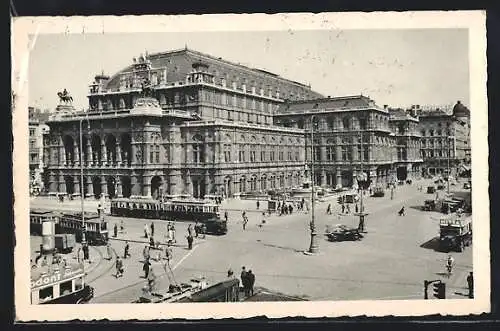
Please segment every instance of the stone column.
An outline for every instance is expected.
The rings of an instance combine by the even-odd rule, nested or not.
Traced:
[[[58,190],[58,185],[55,174],[52,171],[49,176],[49,192],[52,193],[56,193]]]
[[[104,195],[105,200],[107,198],[108,198],[107,184],[105,176],[101,176],[101,194]],[[99,198],[101,198],[100,196]]]
[[[116,194],[118,198],[122,198],[123,196],[121,180],[120,176],[117,176],[116,179]]]
[[[58,192],[66,194],[67,193],[66,188],[66,186],[63,174],[61,173],[59,176],[59,183]]]
[[[93,187],[92,179],[89,175],[89,177],[87,177],[87,183],[86,181],[87,189],[86,198],[89,198],[94,196]]]
[[[151,197],[151,176],[149,176],[143,175],[142,180],[143,189],[143,193],[142,195],[147,197]]]
[[[340,169],[337,168],[335,172],[336,180],[336,188],[341,188],[342,186],[342,178]]]
[[[85,160],[88,166],[92,166],[93,164],[93,153],[91,144],[90,140],[90,136],[88,140],[87,138],[87,147],[86,145],[87,153],[87,159]]]
[[[178,170],[174,170],[170,172],[169,176],[170,190],[169,194],[173,195],[177,195],[182,193],[183,187],[181,180],[181,172]]]
[[[121,146],[119,142],[117,140],[116,145],[116,160],[117,166],[120,166],[122,162],[121,153]]]
[[[326,172],[323,168],[321,171],[321,186],[323,186],[327,185],[326,180]]]
[[[60,164],[58,165],[62,166],[66,166],[67,165],[66,160],[66,152],[65,147],[62,140],[62,137],[60,137],[59,142],[59,146]]]
[[[78,142],[75,141],[74,146],[74,164],[75,166],[79,166],[80,158],[80,154]]]
[[[106,166],[107,164],[107,150],[104,139],[101,142],[101,165]]]
[[[74,196],[81,196],[80,183],[80,176],[75,176],[73,177],[74,187]]]

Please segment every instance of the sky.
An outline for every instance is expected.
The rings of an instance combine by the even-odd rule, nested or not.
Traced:
[[[464,29],[390,29],[386,30],[316,30],[253,32],[134,33],[110,34],[54,34],[38,35],[30,56],[28,81],[30,106],[54,109],[58,103],[57,92],[66,88],[73,97],[76,109],[88,108],[87,93],[94,76],[102,71],[110,76],[131,63],[133,58],[146,51],[152,53],[180,49],[185,47],[238,63],[272,72],[288,79],[311,85],[312,89],[327,96],[364,95],[371,97],[379,105],[404,107],[415,104],[424,105],[452,105],[458,100],[469,106],[468,30]]]

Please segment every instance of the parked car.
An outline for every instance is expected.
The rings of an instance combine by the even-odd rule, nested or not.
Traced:
[[[373,191],[373,197],[384,197],[385,195],[385,189],[384,191],[383,187],[375,187]]]

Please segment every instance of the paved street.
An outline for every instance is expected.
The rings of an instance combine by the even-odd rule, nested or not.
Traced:
[[[320,254],[312,256],[302,254],[309,246],[309,224],[311,215],[299,212],[284,216],[266,216],[267,223],[260,228],[261,213],[256,211],[256,201],[229,200],[223,202],[222,208],[229,211],[229,233],[224,236],[208,236],[204,239],[196,240],[193,250],[187,250],[186,231],[187,223],[177,222],[176,227],[178,242],[174,249],[174,260],[171,265],[176,280],[167,277],[161,263],[154,263],[153,267],[160,280],[159,286],[167,286],[171,281],[188,282],[193,277],[205,276],[211,283],[224,279],[230,267],[238,276],[242,266],[252,270],[256,276],[256,286],[309,300],[407,299],[423,299],[423,280],[443,279],[447,286],[447,298],[465,298],[467,273],[472,270],[472,248],[468,248],[462,253],[452,253],[456,263],[454,273],[449,280],[444,275],[446,254],[432,250],[432,239],[438,235],[439,213],[422,211],[418,208],[432,195],[417,191],[418,184],[425,188],[424,182],[397,187],[393,201],[388,190],[383,198],[366,197],[365,208],[369,214],[366,223],[367,232],[360,242],[329,242],[323,234],[326,226],[340,223],[351,226],[358,226],[358,218],[351,215],[339,215],[340,208],[334,196],[316,206],[316,220]],[[114,258],[109,261],[102,258],[88,275],[88,280],[96,290],[95,303],[129,302],[138,298],[145,283],[142,271],[142,250],[146,241],[143,237],[144,224],[151,224],[151,220],[131,219],[108,217],[110,233],[114,224],[123,220],[126,231],[111,240],[112,246],[118,254],[123,255],[124,240],[130,240],[132,258],[124,259],[125,273],[123,278],[115,279]],[[61,204],[56,201],[37,198],[32,200],[32,207],[58,208],[62,205],[69,210],[79,208],[79,201],[71,201]],[[161,221],[155,221],[155,237],[160,241],[165,231],[165,224]],[[246,231],[242,229],[241,210],[246,210],[249,220]],[[397,211],[404,205],[407,212],[406,216],[398,216]],[[333,215],[325,215],[328,203],[332,203]],[[96,247],[102,255],[106,256],[105,247]],[[89,203],[89,210],[95,210],[96,206]],[[267,209],[266,203],[261,203],[260,209]],[[432,299],[432,288],[428,295]]]

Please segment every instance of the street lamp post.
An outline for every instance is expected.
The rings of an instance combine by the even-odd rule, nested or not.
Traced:
[[[82,125],[83,119],[79,119],[79,126],[80,148],[80,188],[81,202],[82,234],[82,245],[86,245],[86,233],[85,235],[86,229],[85,221],[84,208],[84,198],[85,200],[84,191],[84,183],[83,166],[84,162],[83,157],[83,134]]]
[[[365,216],[367,215],[364,211],[363,199],[364,193],[364,187],[365,186],[361,185],[360,193],[360,209],[358,214],[359,218],[359,221],[358,230],[362,232],[365,232]],[[360,140],[360,168],[361,174],[358,178],[358,189],[360,186],[360,179],[362,179],[362,182],[365,183],[367,179],[367,177],[365,180],[365,176],[363,168],[363,159],[364,155],[363,150],[363,136],[361,130],[360,132],[359,138]],[[391,191],[391,198],[392,200],[392,195],[393,193]]]
[[[314,156],[314,114],[311,117],[311,180],[311,214],[310,231],[311,229],[310,245],[309,250],[305,253],[310,254],[317,254],[319,251],[319,245],[317,241],[317,236],[315,222],[315,194],[314,185],[315,187]]]
[[[450,194],[450,157],[450,143],[451,137],[448,136],[447,139],[447,145],[448,149],[447,154],[447,193]]]

